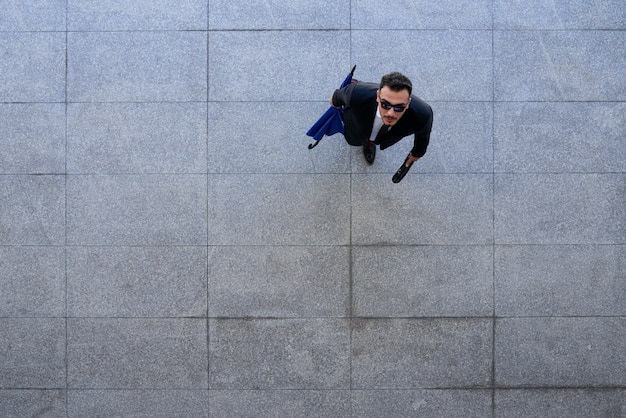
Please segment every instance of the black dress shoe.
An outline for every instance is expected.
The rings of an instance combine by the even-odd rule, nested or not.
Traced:
[[[363,146],[363,148],[364,156],[369,165],[374,163],[376,152],[376,147],[375,143],[371,141],[367,141]]]
[[[412,165],[406,166],[406,163],[408,159],[408,155],[407,157],[400,167],[397,171],[392,178],[392,182],[394,183],[398,183],[403,179],[410,169]]]

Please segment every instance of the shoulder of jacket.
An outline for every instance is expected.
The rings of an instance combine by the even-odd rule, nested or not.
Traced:
[[[379,86],[373,83],[361,82],[357,82],[347,86],[350,88],[353,100],[364,101],[370,101],[376,97],[376,92]]]
[[[412,95],[411,97],[411,101],[409,107],[418,114],[423,115],[432,115],[432,109],[430,105],[421,99],[416,96]]]

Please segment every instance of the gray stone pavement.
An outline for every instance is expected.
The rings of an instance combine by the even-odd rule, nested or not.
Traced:
[[[0,14],[0,416],[92,417],[96,416],[269,417],[626,417],[626,125],[626,9],[622,0],[506,0],[381,2],[370,0],[2,0]],[[380,153],[374,166],[365,165],[361,152],[334,135],[309,152],[306,130],[326,108],[330,93],[356,63],[356,79],[377,81],[383,73],[399,69],[414,80],[416,94],[433,105],[435,120],[429,151],[399,185],[390,179],[410,147],[410,139]]]

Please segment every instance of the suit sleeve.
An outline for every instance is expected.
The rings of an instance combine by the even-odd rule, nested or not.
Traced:
[[[415,132],[414,137],[414,145],[411,153],[414,157],[421,158],[426,152],[427,148],[429,144],[430,134],[432,128],[433,118],[432,110],[431,110],[425,122],[420,129]]]
[[[352,83],[344,87],[345,88],[335,90],[332,97],[332,102],[335,107],[342,107],[340,106],[348,107],[350,103],[355,84],[356,83]]]

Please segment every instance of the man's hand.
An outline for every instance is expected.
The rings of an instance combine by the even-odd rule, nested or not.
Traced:
[[[333,102],[333,96],[331,96],[329,102],[330,100],[330,104],[331,106],[336,108],[339,109],[342,107],[340,106],[335,106]]]
[[[407,167],[409,167],[415,162],[420,159],[418,157],[414,157],[411,153],[409,153],[405,163],[406,168]]]

